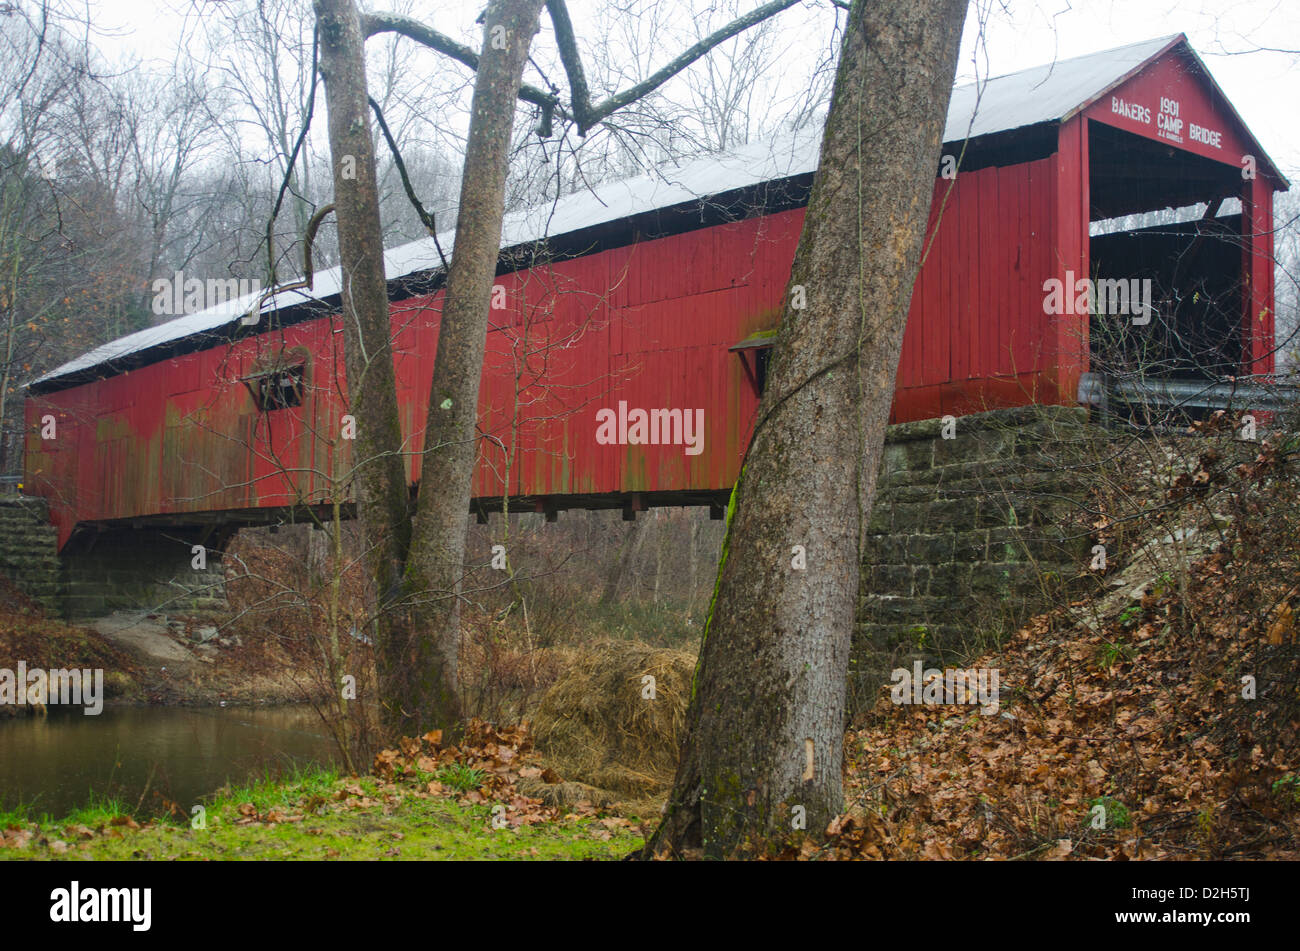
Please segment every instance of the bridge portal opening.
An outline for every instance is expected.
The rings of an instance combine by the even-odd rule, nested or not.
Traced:
[[[1106,378],[1204,383],[1247,373],[1244,348],[1242,176],[1239,169],[1090,120],[1089,125],[1091,311],[1089,321],[1089,350],[1091,371]]]

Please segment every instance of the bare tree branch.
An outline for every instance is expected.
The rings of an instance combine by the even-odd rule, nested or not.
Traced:
[[[409,178],[405,164],[397,144],[389,129],[380,107],[373,97],[368,97],[369,103],[391,152],[406,195],[416,212],[419,219],[433,240],[445,272],[450,267],[438,239],[434,215],[426,210],[416,194]]]
[[[303,261],[303,278],[295,282],[282,285],[271,284],[259,296],[255,302],[244,314],[245,319],[260,318],[262,307],[270,297],[294,290],[312,288],[314,280],[313,245],[318,230],[325,217],[335,210],[335,204],[329,203],[317,210],[308,221],[304,234]]]
[[[315,95],[319,71],[319,30],[314,28],[313,34],[310,84],[306,109],[300,132],[286,163],[285,172],[272,209],[267,221],[266,237],[267,247],[268,278],[271,285],[275,284],[274,224],[293,178],[293,171],[309,131],[314,113]],[[306,260],[310,269],[310,242],[305,249]],[[311,273],[309,269],[306,275],[310,281]],[[318,213],[317,217],[324,217]]]
[[[752,26],[793,6],[802,0],[773,0],[738,18],[694,44],[644,81],[593,106],[572,23],[565,0],[546,0],[562,62],[569,82],[572,114],[580,135],[585,136],[591,129],[613,113],[649,94],[722,43]],[[412,18],[393,13],[362,14],[362,28],[365,38],[384,32],[394,32],[444,54],[477,71],[479,58],[472,50],[449,37]],[[558,111],[563,119],[566,115],[555,94],[524,84],[520,87],[519,98],[543,109],[537,133],[544,138],[550,134],[552,113]]]
[[[773,0],[736,19],[690,47],[644,81],[622,92],[609,97],[595,107],[590,104],[585,76],[582,70],[574,33],[564,0],[548,0],[547,4],[564,66],[569,79],[573,113],[580,134],[585,136],[589,130],[611,114],[650,93],[717,46],[754,25],[796,4],[801,0]]]
[[[474,51],[451,38],[412,18],[398,14],[385,12],[362,14],[361,20],[363,36],[367,38],[381,33],[390,32],[399,34],[446,55],[477,71],[480,58]],[[558,97],[527,84],[521,84],[518,99],[537,105],[544,110],[553,110],[559,107]]]
[[[568,77],[574,118],[583,135],[589,126],[590,104],[590,93],[580,55],[578,51],[574,29],[564,0],[548,0],[547,8],[552,24],[564,69]]]

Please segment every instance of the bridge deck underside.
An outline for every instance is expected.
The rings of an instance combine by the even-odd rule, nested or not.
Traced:
[[[471,500],[470,511],[481,522],[487,521],[489,515],[508,511],[513,514],[533,513],[544,514],[551,522],[563,511],[621,509],[625,519],[634,519],[637,512],[663,507],[708,506],[713,518],[722,518],[729,500],[730,490],[689,490],[598,494],[475,498]],[[110,519],[79,522],[73,534],[74,539],[97,532],[125,528],[144,530],[166,528],[222,529],[230,533],[238,529],[290,524],[328,523],[334,519],[333,505],[312,505],[246,508],[198,512],[170,513],[119,519]],[[344,519],[356,518],[355,502],[349,501],[339,505],[339,516]]]

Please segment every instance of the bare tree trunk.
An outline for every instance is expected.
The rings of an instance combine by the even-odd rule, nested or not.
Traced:
[[[697,512],[689,510],[690,530],[688,555],[689,577],[688,582],[687,615],[693,618],[698,597],[698,582],[700,535],[703,528]]]
[[[644,568],[642,557],[642,552],[647,536],[651,533],[653,524],[648,513],[643,512],[634,527],[634,536],[627,564],[627,570],[624,576],[632,579],[634,597],[639,598],[643,596],[642,583]]]
[[[654,522],[656,535],[655,558],[652,604],[659,607],[661,599],[661,590],[663,578],[665,548],[669,540],[669,532],[670,526],[665,523],[662,510],[656,510]]]
[[[600,603],[607,604],[615,600],[620,585],[629,568],[639,533],[643,533],[645,521],[641,520],[628,525],[619,546],[618,553],[606,577],[600,598]]]
[[[543,4],[549,5],[572,95],[571,112],[582,134],[620,109],[645,96],[727,39],[794,5],[798,0],[771,0],[697,42],[647,79],[592,105],[565,0],[490,0],[484,15],[484,42],[481,56],[410,17],[388,13],[358,15],[354,0],[314,0],[320,39],[320,70],[325,79],[343,275],[343,310],[350,403],[356,419],[356,497],[376,592],[376,640],[383,725],[387,733],[417,733],[430,726],[455,727],[458,713],[459,598],[473,470],[477,454],[477,404],[491,292],[498,260],[508,156],[516,97],[543,107],[540,134],[548,134],[559,97],[522,84],[522,72]],[[365,36],[394,31],[470,66],[476,74],[456,236],[441,322],[420,476],[421,493],[412,524],[405,480],[384,283],[375,161],[372,151],[362,44]]]
[[[306,531],[305,546],[309,588],[314,589],[330,580],[332,572],[331,553],[333,547],[332,528],[326,526],[318,527],[314,525]]]
[[[384,724],[391,729],[401,724],[412,701],[408,672],[415,659],[414,635],[400,610],[405,564],[410,545],[409,500],[397,403],[375,163],[369,113],[362,34],[354,0],[314,0],[320,34],[320,68],[325,81],[342,281],[342,316],[348,390],[348,413],[355,418],[354,490],[370,576],[374,582],[376,659]],[[342,431],[341,419],[331,424]]]
[[[820,162],[795,260],[768,387],[763,396],[750,447],[729,508],[728,532],[688,714],[688,734],[666,817],[647,847],[647,854],[702,851],[711,858],[776,847],[821,830],[844,807],[841,777],[847,663],[858,592],[861,533],[869,518],[901,344],[927,219],[967,0],[855,0],[850,10]]]
[[[471,483],[478,450],[477,409],[492,289],[498,260],[509,152],[515,108],[529,47],[538,27],[543,0],[491,0],[484,16],[484,41],[476,75],[455,240],[441,320],[428,411],[412,559],[407,576],[420,629],[429,633],[411,656],[411,676],[418,678],[419,705],[406,712],[415,727],[450,726],[458,715],[459,593],[464,566]]]

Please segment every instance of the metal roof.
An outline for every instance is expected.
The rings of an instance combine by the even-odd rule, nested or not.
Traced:
[[[712,154],[561,198],[550,203],[510,212],[504,216],[501,249],[519,247],[641,213],[694,201],[717,194],[816,171],[822,133],[817,129],[742,146],[727,154]],[[953,89],[943,141],[952,142],[1064,119],[1124,80],[1152,59],[1187,40],[1181,33],[1024,70]],[[148,349],[213,332],[216,345],[259,296],[253,294],[119,338],[94,349],[27,384],[36,385],[81,372]],[[426,238],[385,251],[385,272],[388,280],[441,268],[433,240]],[[262,307],[263,314],[307,301],[327,299],[340,293],[340,269],[335,267],[317,273],[310,291],[281,292],[269,298]],[[450,254],[454,241],[454,230],[438,235],[443,248]]]
[[[945,143],[1062,119],[1082,105],[1091,102],[1149,61],[1184,39],[1180,33],[1027,69],[955,88],[952,95],[944,136]]]

